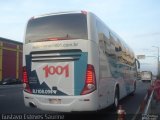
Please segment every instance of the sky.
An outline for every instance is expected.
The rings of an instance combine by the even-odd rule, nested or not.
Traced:
[[[154,73],[156,72],[157,62],[158,50],[155,46],[160,47],[160,0],[0,0],[0,37],[11,39],[17,41],[23,42],[25,29],[27,22],[32,16],[62,11],[83,10],[90,11],[97,15],[101,19],[115,32],[132,48],[136,55],[144,54],[148,56],[156,56],[154,57],[148,57],[144,60],[140,60],[142,63],[142,69],[151,69]]]

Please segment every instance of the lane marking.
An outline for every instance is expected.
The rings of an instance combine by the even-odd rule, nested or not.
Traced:
[[[136,120],[136,118],[139,112],[140,112],[141,104],[143,102],[144,102],[147,96],[147,94],[146,94],[143,100],[140,104],[135,114],[131,120]]]
[[[135,120],[140,110],[140,106],[142,105],[140,105],[137,110],[135,114],[131,120]]]

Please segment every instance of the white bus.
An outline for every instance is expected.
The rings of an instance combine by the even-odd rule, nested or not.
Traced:
[[[113,104],[116,108],[120,99],[130,94],[135,92],[136,88],[137,71],[136,60],[133,51],[111,30],[97,17],[93,13],[85,11],[76,11],[74,12],[62,12],[32,17],[28,22],[26,29],[23,51],[23,65],[24,101],[26,106],[36,107],[42,110],[63,112],[80,111],[96,111],[107,107]]]

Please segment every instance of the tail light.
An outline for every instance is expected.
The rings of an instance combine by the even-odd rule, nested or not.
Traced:
[[[29,92],[27,93],[32,93],[30,88],[29,85],[28,77],[26,67],[23,67],[23,85],[24,91]]]
[[[93,65],[88,64],[87,67],[86,74],[85,85],[81,93],[81,95],[89,94],[90,93],[96,90],[96,80],[95,71]]]
[[[87,11],[81,11],[82,14],[87,15]]]

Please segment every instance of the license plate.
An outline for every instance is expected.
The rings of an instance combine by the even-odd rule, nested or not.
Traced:
[[[49,99],[49,103],[52,104],[61,104],[61,99]]]

